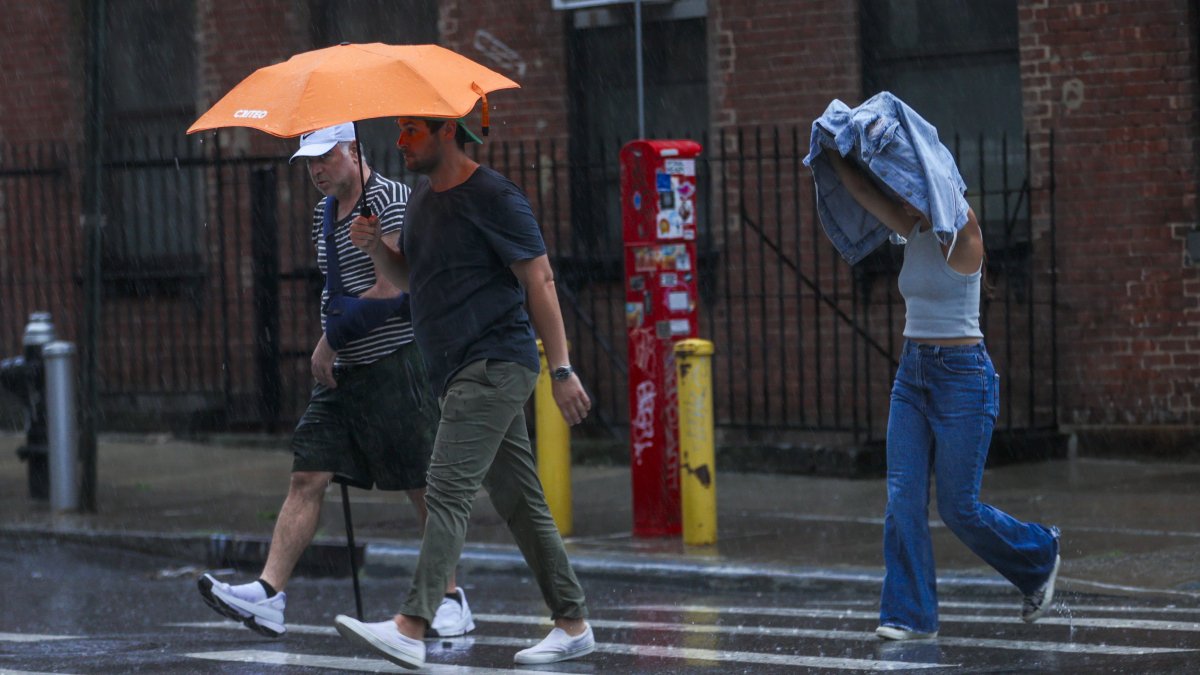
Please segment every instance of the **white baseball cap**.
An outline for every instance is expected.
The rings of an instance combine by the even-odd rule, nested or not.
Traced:
[[[291,163],[302,157],[318,157],[328,152],[339,142],[355,140],[354,126],[351,122],[328,127],[301,135],[299,148],[291,157],[289,161]]]

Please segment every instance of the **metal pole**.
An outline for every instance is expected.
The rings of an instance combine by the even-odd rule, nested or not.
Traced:
[[[537,472],[544,491],[547,504],[561,536],[570,536],[573,532],[570,438],[569,427],[553,397],[550,369],[541,339],[537,340],[541,367],[535,389],[535,420]]]
[[[104,151],[104,100],[103,96],[106,10],[105,0],[92,0],[88,17],[89,32],[86,141],[87,165],[85,185],[86,205],[82,221],[85,239],[85,258],[83,279],[84,299],[82,383],[83,391],[80,449],[82,465],[81,508],[89,512],[96,512],[97,423],[98,403],[97,371],[98,339],[101,316],[102,239],[104,220],[103,163]]]
[[[356,559],[356,548],[353,531],[349,494],[347,485],[344,482],[340,483],[349,558],[350,570],[352,576],[356,607],[356,615],[360,622],[363,618],[362,599]]]
[[[50,506],[53,511],[77,511],[80,506],[78,459],[78,431],[76,415],[76,390],[74,372],[75,345],[69,342],[55,341],[45,346],[43,350],[44,361],[50,480]]]
[[[1051,298],[1050,303],[1051,351],[1051,373],[1052,423],[1055,430],[1059,430],[1059,370],[1057,321],[1058,317],[1058,278],[1056,200],[1055,136],[1053,128],[1049,133],[1048,145],[1049,195],[1050,275]]]
[[[681,469],[680,484],[683,541],[687,545],[710,545],[717,543],[717,515],[714,424],[712,390],[712,356],[715,348],[711,341],[693,338],[680,341],[674,347],[677,380]]]
[[[645,139],[644,81],[642,14],[642,0],[635,0],[635,31],[636,53],[636,83],[638,134],[639,139]]]

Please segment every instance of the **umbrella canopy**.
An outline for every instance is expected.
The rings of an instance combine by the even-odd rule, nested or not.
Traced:
[[[186,133],[236,126],[254,128],[278,137],[291,137],[336,124],[382,117],[423,117],[456,119],[467,115],[482,97],[484,134],[488,126],[487,92],[520,87],[516,82],[459,54],[436,45],[344,44],[297,54],[285,62],[261,68],[243,80],[194,123]]]

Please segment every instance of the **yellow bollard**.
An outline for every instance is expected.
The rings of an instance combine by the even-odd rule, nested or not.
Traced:
[[[701,339],[686,339],[674,346],[678,389],[680,449],[681,456],[680,491],[682,514],[683,543],[690,545],[716,544],[717,528],[716,489],[712,387],[712,366],[713,342]]]
[[[550,373],[542,341],[537,341],[541,366],[535,390],[535,422],[537,465],[538,477],[542,484],[547,503],[561,536],[570,536],[573,530],[571,479],[570,435],[569,427],[553,397]]]

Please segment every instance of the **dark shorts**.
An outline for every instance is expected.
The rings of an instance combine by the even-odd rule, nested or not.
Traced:
[[[438,405],[430,391],[422,358],[415,342],[409,342],[391,354],[371,364],[336,368],[334,374],[338,387],[331,389],[319,383],[315,385],[310,401],[294,432],[292,443],[294,456],[293,471],[332,472],[340,480],[350,485],[367,489],[406,490],[424,487],[439,416]]]

